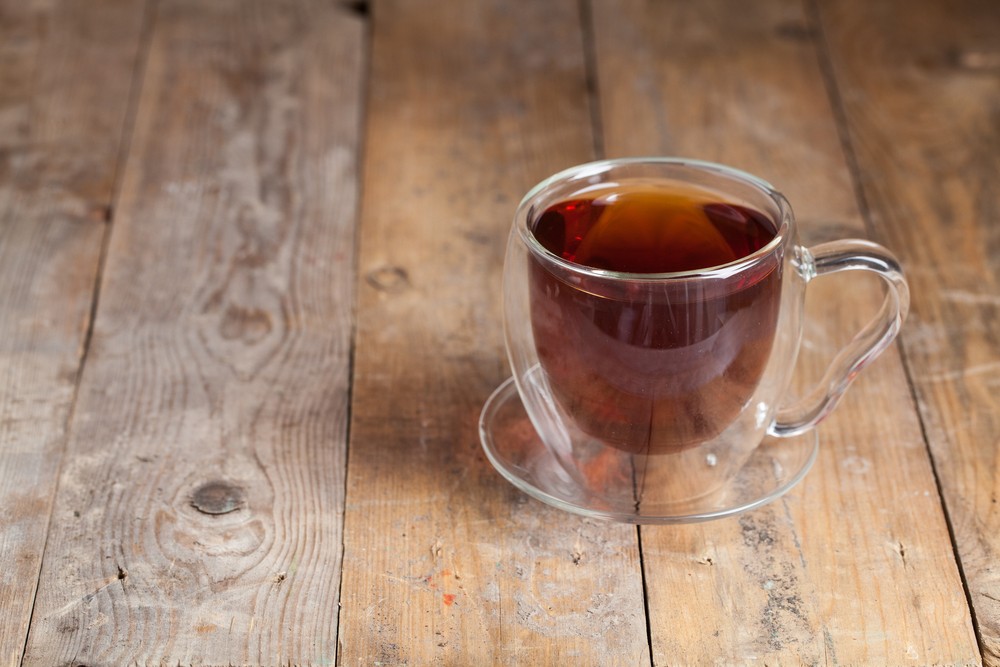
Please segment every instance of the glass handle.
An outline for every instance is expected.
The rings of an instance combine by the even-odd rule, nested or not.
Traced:
[[[886,248],[872,242],[854,239],[846,239],[817,245],[810,250],[800,246],[793,264],[807,283],[816,277],[847,270],[863,270],[873,272],[882,278],[888,287],[883,304],[875,316],[833,360],[819,383],[804,397],[793,405],[780,410],[768,430],[771,435],[785,437],[798,435],[812,428],[831,413],[850,384],[863,368],[891,344],[900,329],[909,307],[909,291],[898,261]]]

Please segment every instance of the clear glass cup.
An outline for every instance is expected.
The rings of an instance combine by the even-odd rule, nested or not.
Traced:
[[[538,439],[558,466],[555,492],[503,462],[495,450],[494,406],[484,411],[484,444],[492,461],[512,481],[542,499],[584,513],[633,521],[668,521],[675,516],[698,516],[699,500],[726,491],[765,438],[793,438],[807,432],[829,414],[859,371],[894,340],[908,309],[908,289],[897,261],[887,249],[868,241],[847,239],[805,248],[797,243],[794,216],[786,199],[769,184],[749,174],[720,165],[682,159],[644,158],[601,161],[574,167],[545,180],[526,195],[517,210],[507,249],[503,284],[505,340],[517,393]],[[549,207],[598,188],[603,192],[641,182],[645,187],[693,188],[766,215],[778,233],[758,251],[726,264],[673,273],[625,273],[578,264],[550,252],[533,233],[539,218]],[[883,305],[871,322],[837,355],[819,384],[799,401],[784,405],[802,335],[804,295],[808,282],[821,275],[857,269],[875,272],[888,287]]]

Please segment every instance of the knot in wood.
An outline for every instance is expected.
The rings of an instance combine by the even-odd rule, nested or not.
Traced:
[[[226,340],[240,340],[249,345],[256,344],[268,336],[272,329],[271,319],[267,312],[256,308],[246,308],[230,305],[224,313],[220,327],[220,335]]]
[[[245,506],[245,494],[242,488],[225,481],[212,481],[204,484],[194,491],[191,501],[191,505],[200,512],[211,515],[219,515],[236,511]]]
[[[401,267],[395,266],[385,266],[369,271],[365,277],[367,282],[375,289],[384,292],[391,293],[395,293],[403,291],[409,286],[409,277],[407,271]]]

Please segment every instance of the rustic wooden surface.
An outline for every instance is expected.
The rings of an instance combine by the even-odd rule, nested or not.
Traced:
[[[87,333],[133,81],[141,49],[143,3],[126,0],[59,6],[45,2],[0,2],[0,568],[0,665],[18,665],[23,652],[65,443],[66,423],[72,410],[80,363],[87,350]]]
[[[680,528],[643,527],[641,533],[655,664],[706,664],[716,658],[735,663],[753,656],[769,665],[792,653],[804,663],[887,664],[914,653],[922,663],[969,664],[977,658],[976,644],[934,480],[900,359],[894,350],[883,356],[851,390],[842,408],[821,426],[821,457],[806,483],[774,505],[734,520]],[[795,209],[803,240],[868,236],[852,190],[850,174],[823,79],[821,41],[804,8],[779,0],[754,3],[753,13],[733,12],[728,2],[596,4],[593,20],[602,121],[608,157],[645,153],[695,155],[758,173],[785,192]],[[809,285],[811,327],[807,341],[815,353],[799,360],[803,380],[819,377],[839,341],[858,331],[877,306],[878,294],[870,283],[845,280],[842,274]],[[687,628],[686,632],[657,632],[657,628]],[[699,610],[702,625],[691,617],[691,607]],[[747,620],[736,625],[726,621],[734,615]],[[846,282],[854,296],[844,299]]]
[[[1000,141],[1000,5],[966,0],[945,6],[930,2],[922,12],[907,11],[906,5],[871,7],[860,1],[821,4],[819,13],[856,163],[862,200],[869,211],[875,238],[897,249],[903,258],[914,296],[910,320],[902,344],[926,439],[937,472],[985,663],[1000,665],[1000,329]]]
[[[375,0],[13,2],[0,0],[0,650],[1,665],[831,664],[1000,665],[1000,405],[1000,225],[1000,5],[986,0],[865,2],[861,0],[735,2]],[[846,236],[872,237],[899,253],[912,286],[912,311],[900,341],[858,380],[820,432],[821,456],[804,483],[776,503],[735,518],[687,527],[629,527],[580,519],[530,500],[494,473],[479,448],[476,426],[481,403],[508,373],[500,332],[499,275],[511,214],[524,190],[556,170],[594,157],[678,153],[728,163],[770,179],[793,201],[805,244]],[[810,285],[810,318],[797,381],[805,387],[878,303],[873,281],[837,276]]]
[[[591,120],[586,101],[585,59],[575,1],[533,3],[513,10],[508,1],[438,3],[435,13],[406,0],[375,4],[359,264],[359,303],[346,517],[340,660],[344,664],[433,664],[465,656],[469,663],[634,664],[649,662],[635,527],[605,525],[573,519],[523,497],[492,470],[479,449],[476,424],[483,402],[508,373],[502,347],[498,287],[511,211],[522,193],[553,170],[592,158]]]
[[[131,145],[113,222],[92,338],[77,394],[24,660],[24,664],[277,664],[330,661],[335,657],[353,284],[353,260],[363,24],[352,12],[329,2],[177,2],[157,4]]]

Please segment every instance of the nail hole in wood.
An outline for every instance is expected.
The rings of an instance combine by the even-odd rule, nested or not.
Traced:
[[[113,217],[113,210],[111,206],[105,205],[95,205],[90,209],[89,214],[90,219],[96,222],[105,223],[110,223]]]
[[[356,0],[354,1],[345,2],[343,6],[350,11],[359,16],[366,17],[370,14],[370,8],[369,3],[365,0]]]

